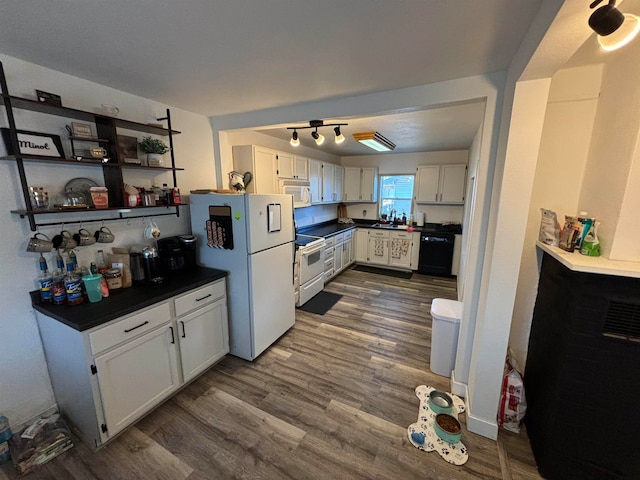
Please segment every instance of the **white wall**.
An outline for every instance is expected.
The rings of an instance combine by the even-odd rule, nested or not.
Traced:
[[[30,303],[28,292],[36,288],[35,279],[38,273],[37,254],[25,252],[27,239],[32,235],[27,221],[9,211],[24,208],[15,162],[1,161],[0,166],[0,204],[4,206],[0,211],[0,221],[3,240],[0,245],[0,349],[2,356],[0,363],[0,412],[9,418],[12,426],[17,426],[49,409],[55,402],[50,385],[33,310]],[[0,54],[11,95],[35,98],[34,88],[61,94],[63,105],[91,112],[102,103],[117,105],[120,109],[120,117],[143,123],[153,121],[166,113],[166,105],[122,92]],[[208,118],[171,107],[173,128],[184,133],[173,137],[177,166],[186,168],[178,176],[178,184],[184,194],[194,188],[202,188],[215,183],[215,166],[213,160],[213,145]],[[27,164],[28,183],[37,182],[48,187],[52,196],[71,178],[85,176],[101,181],[101,176],[95,167],[52,166],[45,164]],[[65,119],[16,110],[18,128],[66,136]],[[116,242],[103,250],[111,252],[110,247],[144,243],[142,233],[144,222],[140,219],[107,223],[116,237]],[[181,207],[181,217],[155,217],[163,236],[189,232],[188,207]],[[95,257],[95,246],[78,248],[77,254],[80,264],[88,265]],[[78,217],[66,217],[75,222],[64,225],[71,231],[78,231]],[[112,216],[110,212],[87,213],[86,219]],[[40,230],[51,237],[62,227],[45,227]],[[139,173],[126,179],[152,182]],[[49,215],[45,221],[54,222],[65,218],[60,215]],[[100,223],[84,223],[92,232]],[[50,254],[46,255],[49,267],[55,266]],[[0,117],[0,125],[7,126],[5,114]],[[166,174],[150,177],[161,182]]]
[[[539,154],[529,208],[525,237],[520,264],[520,272],[511,328],[509,344],[521,369],[525,366],[529,334],[537,290],[538,276],[538,257],[535,245],[538,236],[541,216],[540,207],[555,211],[562,226],[564,215],[576,215],[581,208],[579,198],[586,167],[587,159],[600,90],[602,67],[596,66],[560,70],[552,79],[542,134]]]
[[[366,167],[378,167],[379,175],[400,174],[416,174],[417,167],[423,165],[450,164],[468,164],[468,150],[454,150],[452,151],[442,151],[400,154],[394,154],[355,156],[342,157],[343,166]],[[447,205],[430,205],[413,203],[412,212],[421,211],[425,212],[427,222],[440,223],[447,221],[461,223],[463,214],[463,206]],[[359,204],[350,202],[347,206],[347,212],[350,218],[378,218],[379,208],[379,203],[374,204],[368,203]],[[367,210],[367,217],[362,216],[362,210]]]

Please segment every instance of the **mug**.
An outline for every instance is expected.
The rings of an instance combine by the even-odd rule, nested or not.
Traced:
[[[105,148],[99,147],[92,147],[90,150],[91,156],[95,158],[102,158],[107,156],[107,151]]]
[[[103,113],[110,116],[117,116],[119,112],[119,108],[113,105],[103,104],[101,106]]]
[[[144,238],[150,240],[156,239],[160,237],[160,232],[159,228],[155,222],[150,222],[148,226],[145,228],[144,233]]]
[[[96,238],[87,230],[83,228],[81,228],[78,233],[73,235],[73,239],[77,242],[78,246],[85,246],[94,244],[96,242]]]
[[[53,247],[53,242],[49,238],[49,237],[41,233],[36,233],[33,237],[29,239],[27,247],[27,252],[50,252]],[[43,236],[45,238],[39,238]]]
[[[100,229],[95,232],[94,236],[98,243],[111,243],[114,241],[115,237],[111,231],[106,227],[101,227]]]
[[[54,236],[52,240],[53,248],[57,249],[61,248],[66,251],[73,249],[77,246],[77,242],[73,238],[71,233],[67,230],[63,230],[60,234]]]

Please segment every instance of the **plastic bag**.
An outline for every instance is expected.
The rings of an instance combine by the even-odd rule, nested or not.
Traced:
[[[541,221],[539,233],[539,241],[545,244],[553,246],[558,246],[559,242],[559,227],[556,213],[548,209],[541,208]]]
[[[559,248],[572,253],[575,249],[576,243],[579,233],[581,224],[576,217],[570,216],[565,216],[565,223],[562,230],[560,234]]]
[[[505,372],[503,380],[498,416],[498,425],[507,430],[516,433],[520,433],[520,425],[525,415],[527,407],[523,380],[521,375],[518,371],[516,361],[508,354],[505,364]]]
[[[600,244],[599,240],[597,236],[597,228],[600,222],[594,220],[582,243],[580,250],[581,254],[589,256],[600,256]]]

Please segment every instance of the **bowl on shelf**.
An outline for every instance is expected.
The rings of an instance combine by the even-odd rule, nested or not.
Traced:
[[[429,407],[433,412],[437,414],[444,413],[451,413],[453,408],[453,401],[451,397],[446,393],[441,391],[436,390],[432,390],[429,395],[428,403]]]
[[[457,443],[461,438],[462,429],[458,419],[448,414],[442,413],[435,416],[434,429],[438,437],[444,441],[451,444]]]

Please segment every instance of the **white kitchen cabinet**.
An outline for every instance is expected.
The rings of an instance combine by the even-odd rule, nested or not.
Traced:
[[[415,199],[416,203],[464,204],[464,191],[466,176],[466,165],[461,164],[449,165],[436,165],[420,166],[417,168],[416,189]]]
[[[334,249],[334,276],[341,272],[345,265],[343,264],[344,260],[344,251],[343,253],[344,245],[344,239],[343,234],[336,235],[336,243]]]
[[[308,180],[308,158],[301,156],[279,151],[277,154],[277,177],[281,179],[285,179]]]
[[[65,415],[80,436],[94,447],[99,447],[167,398],[183,385],[221,359],[229,350],[225,279],[220,279],[175,297],[159,302],[134,313],[110,321],[82,332],[37,310],[37,319],[48,368],[58,407]]]
[[[334,169],[334,181],[333,194],[335,202],[342,202],[344,187],[343,188],[344,176],[344,167],[335,164]]]
[[[336,240],[335,236],[325,237],[325,256],[324,279],[325,283],[329,281],[333,276],[334,274],[334,266],[335,240]]]
[[[377,230],[369,229],[368,248],[368,256],[367,261],[369,264],[380,265],[389,265],[389,248],[390,232],[383,230]]]
[[[334,193],[334,188],[335,166],[334,164],[323,162],[322,167],[322,203],[335,203],[336,199]]]
[[[402,231],[390,231],[390,243],[389,266],[411,269],[413,234],[412,232]]]
[[[270,194],[279,193],[276,174],[278,167],[278,152],[267,148],[253,145],[232,146],[234,170],[241,173],[252,172],[252,180],[246,187],[246,193]]]
[[[359,263],[368,263],[368,233],[369,229],[363,228],[357,228],[355,232],[354,256],[354,260]]]
[[[323,176],[322,162],[313,159],[309,159],[309,178],[310,186],[311,204],[322,204],[322,186]]]
[[[377,168],[344,167],[344,190],[342,198],[344,202],[354,202],[369,203],[377,201],[377,180],[378,172]]]
[[[343,251],[342,258],[342,269],[346,268],[354,262],[354,249],[353,238],[354,230],[349,230],[344,233]]]

